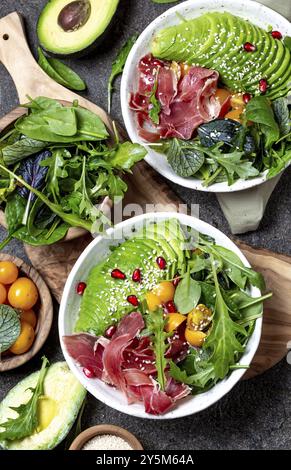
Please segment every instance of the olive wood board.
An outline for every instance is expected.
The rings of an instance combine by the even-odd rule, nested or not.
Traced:
[[[271,286],[274,293],[273,299],[266,304],[263,333],[261,345],[250,370],[247,374],[248,377],[256,375],[266,370],[275,364],[287,354],[287,343],[291,337],[291,314],[289,306],[291,302],[290,282],[291,278],[291,258],[263,250],[255,250],[250,247],[244,246],[244,251],[252,265],[266,274],[269,290]],[[80,105],[89,109],[99,115],[112,134],[112,121],[107,113],[95,104],[54,82],[41,70],[31,53],[27,43],[21,17],[17,12],[13,12],[4,18],[0,19],[0,60],[7,69],[15,84],[21,104],[27,101],[27,95],[33,98],[42,95],[61,100],[72,101],[77,98]],[[90,240],[90,236],[74,237],[81,235],[74,233],[73,239],[49,247],[35,248],[27,246],[26,250],[33,264],[41,273],[57,299],[60,300],[65,280],[74,262],[82,250]],[[168,205],[167,210],[174,208],[181,202],[161,177],[152,170],[144,161],[135,166],[133,174],[128,176],[129,190],[126,197],[126,202],[142,204],[159,204]],[[1,119],[0,128],[4,128],[20,115],[19,108]]]

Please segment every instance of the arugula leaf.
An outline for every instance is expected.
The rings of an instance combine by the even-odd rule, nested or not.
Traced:
[[[28,402],[17,407],[10,407],[14,411],[19,415],[15,418],[10,418],[5,422],[0,424],[0,428],[4,428],[4,431],[0,432],[0,439],[3,440],[11,440],[10,441],[22,439],[31,435],[37,429],[38,423],[38,414],[37,416],[38,401],[41,395],[43,395],[43,387],[48,365],[49,363],[46,357],[42,357],[42,365],[35,388],[30,388],[31,396]]]
[[[126,192],[128,187],[125,181],[123,181],[121,177],[112,173],[110,173],[107,180],[108,186],[108,194],[110,198],[110,199],[114,200],[114,198],[119,197],[123,197],[125,192]]]
[[[144,158],[147,153],[144,147],[138,144],[129,142],[124,142],[118,146],[112,157],[110,157],[108,161],[112,167],[121,170],[129,171],[133,165]]]
[[[122,74],[127,58],[137,38],[137,35],[133,35],[133,36],[129,38],[120,51],[112,65],[112,70],[108,82],[108,114],[111,110],[111,102],[113,87],[114,82],[118,75]]]
[[[216,294],[216,299],[212,325],[210,333],[206,338],[204,345],[206,349],[211,347],[211,360],[217,378],[222,379],[228,374],[230,366],[234,364],[237,353],[243,352],[244,348],[238,340],[237,338],[237,334],[241,334],[243,336],[247,336],[246,330],[232,320],[229,314],[229,310],[223,298],[218,281],[213,257],[211,254],[212,266],[212,271]]]
[[[245,152],[238,151],[234,151],[227,154],[222,154],[218,152],[213,153],[213,158],[226,170],[229,185],[233,184],[235,175],[243,179],[248,179],[259,175],[259,171],[254,167],[252,162],[247,160],[241,160]]]
[[[86,85],[84,81],[80,78],[78,74],[69,67],[64,64],[59,60],[54,58],[46,57],[40,47],[38,47],[38,57],[39,55],[38,63],[45,73],[54,80],[58,83],[72,90],[81,91],[86,89]]]
[[[185,314],[189,313],[192,309],[196,307],[199,301],[201,294],[201,287],[199,283],[193,279],[192,280],[189,269],[184,278],[181,280],[176,289],[174,298],[174,302],[178,310],[181,314]]]
[[[52,194],[54,201],[57,202],[60,195],[59,178],[66,178],[68,175],[67,171],[64,169],[65,163],[64,157],[70,153],[65,149],[55,149],[49,158],[45,159],[41,162],[41,166],[46,167],[47,173],[46,177],[47,181],[47,185],[46,188],[48,192]]]
[[[0,353],[1,353],[9,349],[17,339],[19,337],[21,329],[20,321],[18,312],[10,306],[6,305],[0,305]]]
[[[182,369],[172,361],[170,363],[170,374],[172,378],[179,382],[192,386],[199,389],[204,389],[211,382],[215,382],[216,377],[214,367],[211,363],[207,363],[206,367],[202,368],[197,372],[192,375],[187,375],[186,369]]]
[[[150,94],[149,101],[151,105],[150,111],[149,112],[149,116],[152,122],[157,125],[159,124],[159,115],[161,111],[161,106],[159,101],[156,97],[156,93],[158,84],[158,76],[156,76],[154,85]]]
[[[154,352],[155,356],[155,363],[157,371],[157,380],[160,386],[161,390],[165,390],[166,381],[165,370],[167,366],[168,361],[165,357],[166,352],[170,345],[166,341],[169,336],[164,330],[166,320],[164,318],[162,309],[156,309],[156,310],[146,315],[146,326],[148,333],[151,337]]]
[[[169,147],[167,151],[167,157],[169,163],[173,169],[179,176],[186,177],[192,176],[197,173],[204,163],[205,160],[204,155],[199,149],[198,151],[195,144],[174,138],[170,142]]]
[[[267,97],[263,96],[254,96],[249,102],[246,107],[246,114],[245,112],[246,119],[258,124],[260,128],[266,139],[265,144],[266,148],[270,148],[280,137],[280,132],[279,127],[275,119],[272,107]]]

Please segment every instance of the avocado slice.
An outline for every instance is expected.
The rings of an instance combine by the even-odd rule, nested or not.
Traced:
[[[105,31],[106,33],[118,8],[119,0],[80,0],[76,1],[64,0],[50,0],[44,8],[41,13],[38,20],[37,29],[38,38],[41,45],[46,51],[56,56],[80,56],[88,53],[104,39]]]
[[[154,56],[161,59],[179,61],[214,69],[219,72],[221,82],[232,91],[238,92],[245,91],[255,94],[259,94],[259,80],[265,77],[269,86],[266,94],[271,98],[275,98],[286,95],[290,91],[291,83],[290,52],[284,43],[273,38],[270,33],[242,18],[233,15],[227,12],[216,12],[205,13],[201,16],[161,30],[153,37],[151,49]],[[244,45],[248,41],[256,46],[256,51],[249,53],[244,50]]]
[[[55,448],[67,435],[76,419],[82,404],[86,395],[86,391],[83,386],[79,383],[70,370],[65,362],[57,362],[48,368],[44,381],[44,395],[39,399],[38,406],[38,418],[39,426],[35,433],[28,437],[15,441],[0,441],[0,446],[5,449],[12,450],[49,450]],[[13,418],[17,414],[10,407],[16,407],[28,401],[31,395],[30,387],[34,388],[38,379],[39,371],[28,376],[21,381],[13,388],[9,392],[0,405],[0,423],[4,422],[9,418]]]
[[[129,239],[114,248],[105,261],[99,264],[92,269],[87,280],[87,286],[82,299],[79,315],[75,327],[76,332],[84,331],[99,335],[103,334],[107,327],[118,321],[125,315],[133,310],[133,306],[127,302],[128,295],[136,295],[139,301],[143,300],[147,292],[155,288],[158,283],[173,276],[178,268],[182,272],[185,258],[188,253],[184,246],[185,242],[184,232],[176,220],[172,219],[165,223],[161,222],[147,225],[136,233]],[[126,276],[125,280],[111,278],[111,271],[116,268],[120,269]],[[137,283],[132,280],[133,271],[138,268],[142,271],[142,282]],[[160,270],[155,259],[160,256],[166,260],[167,266],[165,270]]]

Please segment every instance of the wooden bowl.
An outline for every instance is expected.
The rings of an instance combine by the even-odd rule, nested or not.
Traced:
[[[35,332],[36,334],[34,342],[31,347],[26,353],[19,355],[15,355],[3,353],[0,359],[0,372],[6,371],[17,368],[25,363],[38,353],[44,344],[49,334],[52,325],[53,315],[53,305],[51,295],[47,285],[35,269],[27,264],[19,258],[6,254],[0,252],[0,261],[11,261],[16,264],[19,269],[20,275],[25,275],[31,279],[37,286],[39,294],[39,299],[37,305],[37,318],[38,320]]]
[[[27,109],[23,107],[19,107],[14,109],[9,113],[0,119],[0,133],[6,130],[20,117],[27,113]],[[60,241],[69,241],[83,236],[88,232],[84,229],[80,227],[70,227],[67,232],[66,236]],[[100,205],[100,209],[106,216],[110,216],[110,212],[112,205],[112,203],[108,196],[104,198],[104,199]],[[7,229],[4,211],[0,209],[0,225]],[[59,100],[63,105],[69,105],[69,101]],[[125,134],[121,134],[122,136]]]
[[[98,425],[89,428],[85,430],[77,436],[70,446],[69,450],[82,450],[83,446],[91,439],[97,436],[101,435],[108,434],[119,437],[126,441],[130,446],[134,450],[144,450],[140,442],[135,436],[125,429],[114,425]]]

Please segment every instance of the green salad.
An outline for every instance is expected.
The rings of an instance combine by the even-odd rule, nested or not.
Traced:
[[[255,297],[249,294],[253,286],[265,291],[263,275],[244,265],[237,253],[217,244],[211,237],[185,230],[175,218],[147,224],[118,246],[114,246],[106,259],[94,267],[83,285],[82,296],[80,310],[75,329],[75,335],[63,338],[69,353],[83,369],[86,376],[91,378],[96,377],[115,386],[136,401],[143,401],[148,413],[159,414],[166,411],[152,405],[147,405],[147,399],[130,386],[133,374],[137,382],[154,386],[154,390],[166,394],[158,397],[170,398],[175,384],[179,389],[178,397],[204,392],[226,377],[235,369],[249,367],[239,362],[253,333],[257,319],[262,316],[263,303],[271,294]],[[127,385],[121,386],[123,376]],[[169,400],[169,408],[174,404]],[[94,351],[95,359],[90,358]]]
[[[116,134],[114,144],[109,144],[109,135],[103,122],[97,115],[79,106],[77,102],[65,107],[55,100],[43,97],[39,97],[27,103],[28,114],[21,117],[0,136],[0,203],[5,212],[6,223],[8,228],[8,237],[4,243],[8,242],[13,237],[32,245],[41,245],[52,244],[63,238],[70,227],[80,227],[97,233],[107,221],[100,209],[100,204],[107,195],[111,199],[123,196],[128,187],[122,178],[122,174],[129,171],[133,165],[144,157],[146,152],[140,145],[127,142],[120,143]]]

